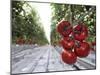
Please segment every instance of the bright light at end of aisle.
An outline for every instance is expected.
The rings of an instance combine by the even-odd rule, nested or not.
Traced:
[[[34,8],[35,8],[38,13],[38,15],[39,15],[44,28],[45,34],[50,44],[50,30],[51,26],[50,28],[51,22],[51,9],[50,4],[46,3],[28,3]]]

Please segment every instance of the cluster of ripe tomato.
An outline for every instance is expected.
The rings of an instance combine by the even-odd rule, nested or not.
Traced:
[[[80,58],[88,56],[90,51],[90,45],[85,40],[88,36],[88,27],[87,29],[86,25],[82,24],[83,23],[73,26],[71,25],[69,21],[62,21],[58,24],[57,29],[58,33],[59,32],[62,37],[61,41],[60,39],[60,44],[62,45],[63,49],[61,56],[63,61],[68,64],[73,64],[77,61],[77,57],[82,57]]]
[[[32,42],[33,44],[32,39],[30,39],[26,40],[21,37],[20,37],[16,40],[16,44],[22,45],[25,44],[32,44]]]

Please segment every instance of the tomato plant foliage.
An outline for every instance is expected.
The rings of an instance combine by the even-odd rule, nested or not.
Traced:
[[[36,10],[29,5],[28,2],[20,1],[12,1],[12,9],[11,7],[12,11],[12,43],[16,43],[16,41],[20,38],[24,40],[24,44],[34,43],[32,44],[36,43],[42,45],[40,44],[44,44],[48,43],[47,38],[46,38],[44,30],[41,22],[40,19],[39,15],[38,15]],[[28,10],[30,11],[27,11]]]

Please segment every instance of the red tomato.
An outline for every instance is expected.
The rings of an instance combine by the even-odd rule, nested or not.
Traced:
[[[74,29],[74,30],[73,34],[75,39],[79,41],[82,41],[86,39],[88,35],[88,30],[86,26],[84,25],[77,25]]]
[[[76,62],[77,58],[77,57],[74,52],[70,51],[64,50],[61,55],[61,57],[64,63],[70,64],[74,64]]]
[[[20,45],[25,43],[25,41],[23,37],[19,37],[18,39],[17,37],[16,44],[20,44]]]
[[[82,41],[86,39],[87,37],[86,32],[82,32],[78,34],[76,34],[74,35],[75,39],[79,41]]]
[[[66,37],[67,36],[73,31],[73,29],[71,25],[68,21],[62,21],[58,24],[57,29],[57,30],[61,35]]]
[[[69,37],[63,37],[65,38],[61,40],[61,45],[62,45],[64,49],[71,50],[74,46],[74,40]]]
[[[86,42],[81,42],[77,45],[75,45],[74,51],[76,55],[80,57],[84,57],[88,56],[88,55],[90,51],[90,45]]]
[[[96,49],[96,41],[92,42],[91,43],[91,50],[95,51]]]

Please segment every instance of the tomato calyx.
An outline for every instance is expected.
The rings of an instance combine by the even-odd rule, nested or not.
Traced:
[[[74,46],[79,48],[81,46],[80,42],[75,40],[75,45]]]

